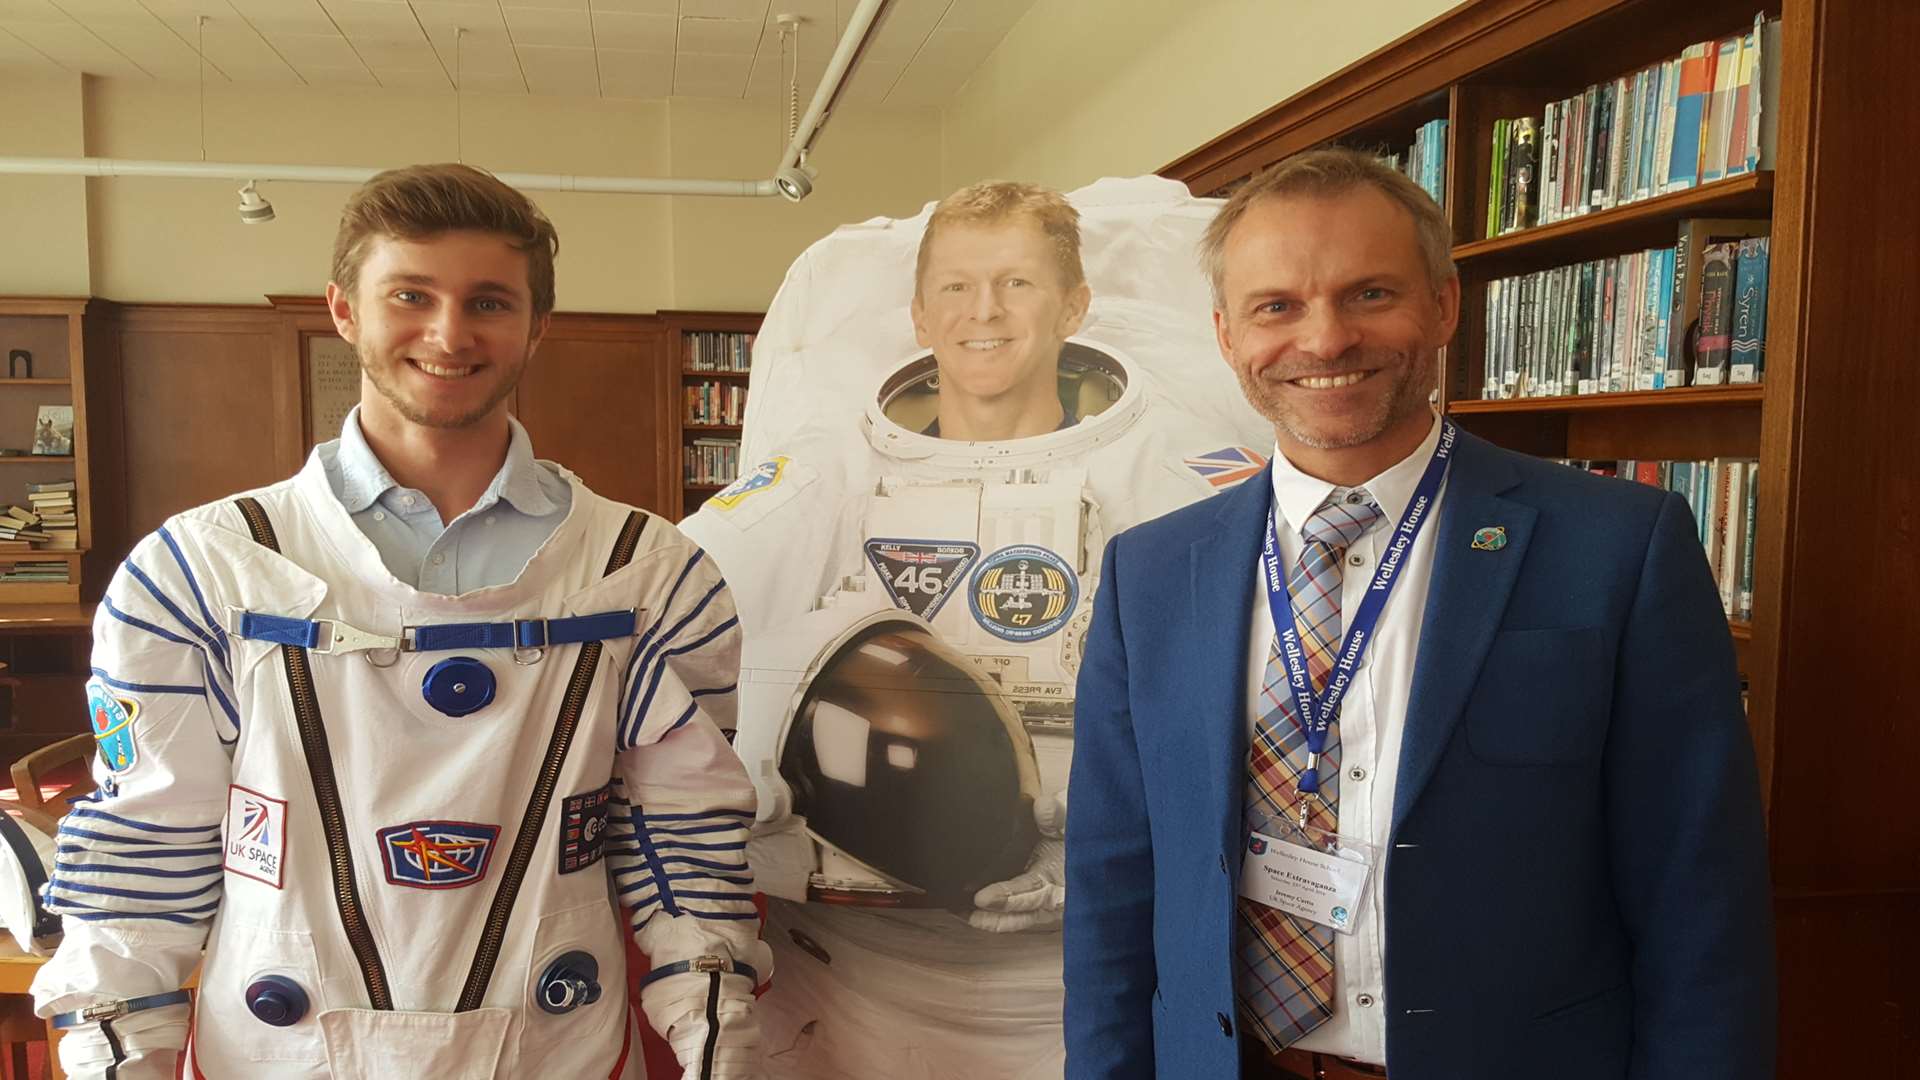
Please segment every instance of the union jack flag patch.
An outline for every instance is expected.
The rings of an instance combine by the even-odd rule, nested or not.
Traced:
[[[1257,474],[1267,465],[1267,459],[1255,450],[1237,445],[1183,459],[1186,466],[1216,489],[1230,487]]]

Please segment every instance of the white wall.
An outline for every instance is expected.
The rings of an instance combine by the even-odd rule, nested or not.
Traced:
[[[499,171],[758,179],[769,176],[780,152],[780,118],[775,103],[701,100],[633,101],[469,94],[460,105],[462,138],[456,144],[454,100],[447,92],[224,85],[206,90],[205,157],[217,161],[384,166],[456,158]],[[850,110],[835,118],[818,143],[819,184],[815,196],[798,206],[783,201],[532,192],[559,229],[558,302],[563,310],[641,312],[670,308],[763,309],[798,251],[842,222],[881,213],[911,212],[939,194],[939,114],[930,110]],[[339,209],[352,189],[348,185],[276,182],[261,185],[278,214],[270,225],[243,226],[235,213],[237,182],[138,178],[0,178],[0,236],[24,235],[52,254],[36,266],[10,260],[0,271],[0,294],[90,294],[128,302],[261,303],[266,294],[315,295],[324,286]],[[202,155],[197,87],[92,77],[56,83],[0,82],[0,153],[193,161]]]
[[[1071,189],[1103,176],[1150,173],[1454,6],[1446,0],[1038,0],[944,112],[943,187],[948,189],[986,178],[1020,179]]]

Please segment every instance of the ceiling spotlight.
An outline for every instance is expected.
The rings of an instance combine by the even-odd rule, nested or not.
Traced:
[[[237,212],[244,224],[258,224],[272,221],[276,218],[273,205],[256,190],[256,181],[249,181],[243,188],[239,189],[240,201]]]
[[[775,175],[775,183],[781,195],[790,201],[797,203],[807,197],[812,192],[812,170],[803,166],[783,168]]]

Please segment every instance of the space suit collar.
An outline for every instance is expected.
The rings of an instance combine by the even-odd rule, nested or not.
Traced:
[[[387,492],[400,487],[367,442],[358,420],[361,407],[355,405],[343,423],[340,436],[331,453],[331,465],[327,468],[329,483],[341,504],[353,515],[364,511]],[[518,420],[509,416],[510,442],[504,463],[471,511],[483,511],[502,499],[527,516],[542,517],[561,508],[541,487],[539,471],[543,468],[533,455],[530,438]]]

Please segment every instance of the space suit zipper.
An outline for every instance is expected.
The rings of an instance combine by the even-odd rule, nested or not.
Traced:
[[[393,1006],[387,977],[361,902],[353,869],[351,850],[327,737],[305,648],[284,644],[280,649],[309,776],[314,788],[318,815],[327,843],[336,903],[344,933],[360,967],[372,1010],[391,1010]],[[254,498],[242,498],[235,501],[256,543],[278,553],[277,537],[264,510]]]
[[[490,909],[456,1011],[471,1011],[481,1006],[499,955],[517,895],[531,862],[567,754],[587,698],[603,648],[601,641],[590,641],[581,646],[529,803]],[[610,576],[629,563],[644,528],[646,517],[633,511],[620,530],[602,577]]]
[[[715,971],[710,974],[710,985],[706,1008],[707,1032],[703,1049],[700,1075],[702,1080],[711,1080],[718,1035],[718,1023],[717,1006],[720,995],[721,972]]]

